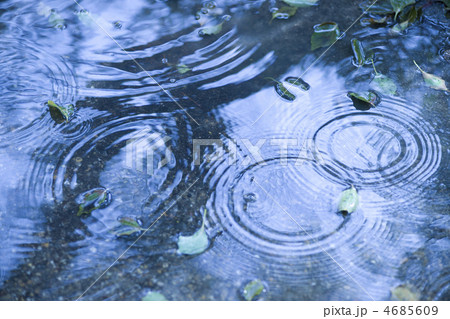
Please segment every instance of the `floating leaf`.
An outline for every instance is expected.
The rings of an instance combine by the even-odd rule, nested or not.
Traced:
[[[199,33],[201,35],[214,35],[220,33],[222,29],[223,21],[222,23],[212,26],[206,27],[200,30]]]
[[[292,6],[297,7],[304,7],[317,5],[319,0],[281,0],[284,2]]]
[[[354,64],[358,67],[360,67],[367,63],[371,58],[371,56],[367,57],[366,57],[362,43],[358,40],[356,39],[352,39],[351,42],[352,48],[354,55]]]
[[[358,110],[368,110],[373,107],[374,107],[379,104],[380,100],[379,96],[374,92],[372,91],[369,91],[361,93],[349,92],[348,95],[351,99],[355,108]]]
[[[394,10],[395,14],[394,20],[395,19],[396,19],[399,13],[407,6],[415,3],[415,0],[390,0],[390,2]]]
[[[359,196],[355,187],[352,184],[351,188],[348,189],[342,192],[341,194],[338,211],[346,215],[347,214],[351,213],[356,210],[357,207],[359,202]]]
[[[445,80],[439,77],[432,74],[426,72],[421,69],[417,63],[413,60],[413,61],[416,66],[421,72],[425,82],[428,86],[434,89],[439,90],[443,90],[449,92],[448,88],[446,86]]]
[[[264,291],[265,288],[263,284],[260,280],[256,279],[248,283],[244,288],[242,292],[243,298],[247,301],[251,301],[253,300]]]
[[[115,235],[119,237],[122,236],[126,236],[145,230],[145,228],[142,228],[138,221],[135,219],[131,217],[123,217],[118,220],[121,223],[122,227],[120,227],[116,232],[115,230]]]
[[[98,187],[100,188],[95,188],[79,195],[76,199],[77,204],[79,204],[79,208],[77,216],[86,215],[90,215],[94,210],[103,208],[109,205],[112,199],[112,195],[111,195],[110,191],[102,187]]]
[[[399,33],[403,31],[410,25],[416,21],[420,16],[423,9],[419,8],[418,11],[414,5],[408,12],[405,16],[400,16],[400,18],[402,22],[395,25],[391,30],[395,33]]]
[[[373,67],[375,72],[375,76],[371,82],[370,85],[375,89],[386,95],[395,95],[397,92],[397,87],[394,81],[388,77],[380,73],[378,73],[372,60]]]
[[[297,8],[298,7],[286,6],[279,9],[278,9],[272,13],[272,17],[271,21],[274,19],[287,19],[292,16],[295,15]]]
[[[162,294],[157,292],[148,292],[142,299],[142,301],[167,301],[166,297]]]
[[[311,38],[311,50],[315,50],[321,47],[327,47],[335,42],[340,37],[340,32],[337,24],[333,22],[328,22],[320,24],[313,26],[314,30],[313,34]]]
[[[420,295],[413,286],[407,285],[401,285],[391,290],[391,299],[397,301],[416,301],[420,300]]]
[[[47,103],[47,104],[49,108],[50,114],[53,120],[59,124],[60,123],[64,122],[68,122],[73,115],[74,113],[74,106],[71,104],[64,106],[59,105],[54,102],[50,100]]]
[[[387,23],[388,19],[387,15],[383,17],[377,18],[370,17],[372,18],[364,18],[359,21],[361,21],[361,25],[366,26],[372,25],[370,26],[379,25],[383,25]]]
[[[282,83],[278,82],[279,83],[276,83],[274,87],[275,87],[276,92],[284,99],[291,102],[295,100],[296,98],[296,96],[289,91]]]
[[[177,71],[181,74],[183,74],[192,70],[186,65],[184,64],[179,64],[175,67],[177,67]]]
[[[205,231],[205,227],[206,209],[203,214],[203,218],[201,227],[193,235],[189,236],[179,236],[178,241],[178,252],[182,254],[193,255],[201,253],[207,249],[209,245],[209,239]]]
[[[302,79],[301,78],[289,77],[285,79],[285,81],[291,84],[300,88],[304,91],[308,91],[310,89],[310,85]]]

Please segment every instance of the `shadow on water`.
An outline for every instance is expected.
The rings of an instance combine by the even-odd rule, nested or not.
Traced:
[[[214,4],[197,1],[127,1],[127,10],[117,1],[82,1],[89,14],[70,1],[56,2],[5,1],[0,6],[0,66],[3,76],[0,82],[0,192],[0,299],[39,300],[76,299],[95,282],[82,298],[92,300],[139,300],[149,291],[160,291],[170,300],[237,300],[244,285],[253,278],[263,280],[266,290],[259,298],[271,300],[388,300],[394,287],[406,283],[419,291],[421,300],[449,300],[448,247],[449,176],[448,93],[427,88],[412,60],[447,81],[450,67],[444,53],[450,48],[448,20],[444,17],[443,4],[434,3],[425,7],[422,19],[401,34],[392,34],[389,27],[371,28],[357,23],[319,61],[315,60],[325,49],[310,52],[312,26],[330,20],[337,22],[343,32],[361,13],[358,0],[337,4],[324,0],[314,7],[298,9],[296,15],[286,20],[270,20],[275,1],[218,1]],[[346,92],[368,90],[374,75],[372,64],[354,67],[350,41],[357,37],[374,56],[374,66],[397,83],[397,94],[381,96],[381,104],[367,111],[355,110]],[[206,208],[206,231],[211,243],[204,253],[188,257],[177,252],[177,237],[194,233],[202,224],[201,212]],[[77,195],[100,186],[112,193],[112,203],[88,216],[78,216]],[[306,92],[292,88],[297,98],[291,103],[278,96],[269,77],[279,80],[300,75],[312,88]],[[336,213],[339,194],[352,184],[359,190],[360,205],[356,212],[345,217]],[[45,104],[47,100],[76,105],[75,115],[68,123],[54,124]],[[133,218],[149,232],[117,237],[122,217]],[[222,26],[217,35],[205,35],[205,28]],[[49,18],[49,7],[59,16],[57,24]],[[198,153],[192,147],[201,140],[206,144]],[[97,282],[98,276],[115,263]]]

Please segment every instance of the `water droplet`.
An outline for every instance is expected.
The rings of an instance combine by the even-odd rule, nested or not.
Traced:
[[[172,78],[169,80],[171,83],[175,83],[176,81],[176,79]]]
[[[257,195],[253,193],[247,193],[246,195],[245,193],[243,197],[244,199],[247,203],[253,203],[257,201]]]
[[[209,9],[203,8],[201,9],[201,13],[206,14],[208,14],[209,11],[207,10]]]
[[[205,7],[209,9],[213,9],[216,8],[216,3],[213,1],[208,1],[210,2],[206,2],[204,5]]]
[[[167,64],[168,63],[168,59],[167,58],[163,58],[162,61],[163,64]]]

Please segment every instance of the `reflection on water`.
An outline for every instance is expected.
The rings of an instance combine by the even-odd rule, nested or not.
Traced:
[[[338,11],[332,1],[323,0],[318,7],[298,9],[294,18],[270,21],[275,1],[218,1],[214,4],[197,1],[127,1],[127,10],[117,1],[82,1],[83,11],[72,1],[48,1],[44,4],[57,11],[67,27],[64,31],[54,27],[38,11],[34,1],[8,1],[0,3],[0,66],[3,76],[0,82],[0,241],[0,295],[2,299],[77,299],[80,295],[91,300],[141,299],[149,290],[161,292],[170,300],[240,300],[242,287],[256,278],[262,281],[266,289],[259,299],[278,300],[389,300],[391,289],[405,283],[420,291],[420,299],[449,300],[448,248],[449,174],[448,93],[427,88],[411,60],[447,80],[449,65],[441,53],[449,49],[448,28],[439,3],[428,7],[421,22],[396,35],[386,27],[373,28],[357,24],[319,60],[315,60],[325,50],[309,51],[312,25],[333,19],[344,31],[362,11],[349,1]],[[358,68],[352,64],[351,38],[358,38],[373,55],[377,70],[396,81],[398,95],[382,97],[381,103],[367,111],[355,110],[346,92],[368,90],[374,73],[371,64]],[[212,245],[196,257],[177,254],[177,236],[193,234],[201,225],[203,208],[207,208],[206,231]],[[102,186],[112,193],[112,203],[84,217],[78,217],[77,195]],[[278,80],[301,75],[311,89],[290,88],[297,98],[289,103],[277,94],[269,77]],[[360,207],[346,218],[336,212],[339,193],[353,184],[359,191]],[[48,100],[75,105],[75,117],[67,123],[55,124],[44,103]],[[123,217],[131,218],[150,231],[118,237],[116,232]],[[217,34],[204,34],[212,26]],[[82,18],[91,15],[98,23]],[[98,276],[115,263],[97,282]]]

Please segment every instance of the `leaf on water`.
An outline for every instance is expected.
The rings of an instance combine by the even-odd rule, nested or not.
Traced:
[[[366,26],[371,26],[382,25],[387,24],[388,18],[387,16],[383,16],[385,17],[373,18],[374,17],[368,18],[364,18],[359,21],[361,21],[361,25]]]
[[[205,208],[203,215],[202,224],[199,230],[196,231],[193,235],[189,236],[184,236],[180,235],[178,239],[178,252],[182,254],[191,255],[198,254],[204,252],[208,248],[209,244],[209,239],[205,231],[205,226],[206,210]]]
[[[302,79],[300,78],[293,77],[289,77],[285,79],[285,81],[291,84],[300,88],[304,91],[308,91],[310,89],[310,85]]]
[[[432,74],[426,72],[421,69],[417,63],[413,60],[413,61],[416,66],[420,71],[421,72],[423,77],[426,84],[430,87],[437,90],[441,90],[449,92],[449,90],[446,86],[445,80],[439,77]]]
[[[284,2],[292,6],[297,7],[304,7],[317,5],[319,0],[281,0]]]
[[[192,70],[186,65],[184,64],[178,64],[176,67],[178,72],[181,74],[187,73],[188,72]]]
[[[415,0],[390,0],[393,10],[394,8],[395,15],[394,19],[396,19],[399,13],[407,6],[413,4],[415,4]]]
[[[375,89],[386,95],[395,95],[397,92],[397,87],[394,81],[388,77],[380,73],[378,73],[372,60],[373,67],[375,72],[375,76],[371,82],[370,85]]]
[[[297,10],[297,7],[287,6],[285,6],[278,9],[272,13],[272,17],[271,21],[275,19],[287,19],[295,14]]]
[[[206,27],[200,30],[199,33],[201,35],[214,35],[220,33],[222,29],[223,22],[218,24],[217,25]]]
[[[362,43],[358,40],[356,39],[352,39],[351,42],[352,49],[354,54],[354,64],[358,67],[360,67],[367,63],[368,60],[370,60],[366,57]]]
[[[380,103],[380,99],[376,92],[372,91],[368,91],[366,92],[359,93],[353,92],[349,92],[348,95],[352,101],[354,106],[357,110],[368,110],[373,107],[374,107]]]
[[[242,292],[243,298],[247,301],[251,301],[253,300],[264,291],[265,288],[263,284],[259,279],[255,279],[247,284],[244,288]]]
[[[121,225],[114,233],[117,237],[126,236],[133,234],[137,232],[140,232],[144,230],[141,226],[137,220],[131,217],[123,217],[118,220]]]
[[[420,16],[422,12],[422,8],[416,9],[417,8],[413,5],[407,13],[407,14],[402,15],[401,13],[400,18],[401,22],[392,27],[391,31],[395,33],[400,33],[417,20]]]
[[[322,47],[327,47],[335,42],[340,37],[340,32],[337,24],[333,22],[328,22],[320,24],[313,26],[314,30],[313,34],[311,38],[311,50],[315,50]]]
[[[344,190],[341,194],[338,211],[345,215],[351,213],[356,210],[357,207],[359,203],[359,196],[355,187],[352,185],[350,189]]]
[[[296,96],[289,91],[282,83],[279,82],[275,84],[275,90],[279,96],[286,100],[291,102],[295,100],[296,98]]]
[[[52,100],[48,100],[47,104],[49,108],[50,114],[52,118],[55,122],[59,124],[63,122],[69,122],[70,118],[73,116],[74,112],[74,105],[70,104],[66,106],[62,106],[57,104],[53,101]]]
[[[420,299],[420,295],[416,290],[415,288],[409,285],[400,285],[392,289],[391,290],[391,299],[397,301],[419,301]]]
[[[85,192],[79,195],[76,199],[76,203],[79,204],[79,208],[77,216],[86,215],[90,215],[94,210],[104,208],[109,205],[112,199],[112,195],[111,195],[110,191],[102,187],[98,187],[100,188],[95,188]]]
[[[162,294],[158,292],[148,292],[142,299],[142,301],[167,301],[166,297]]]

